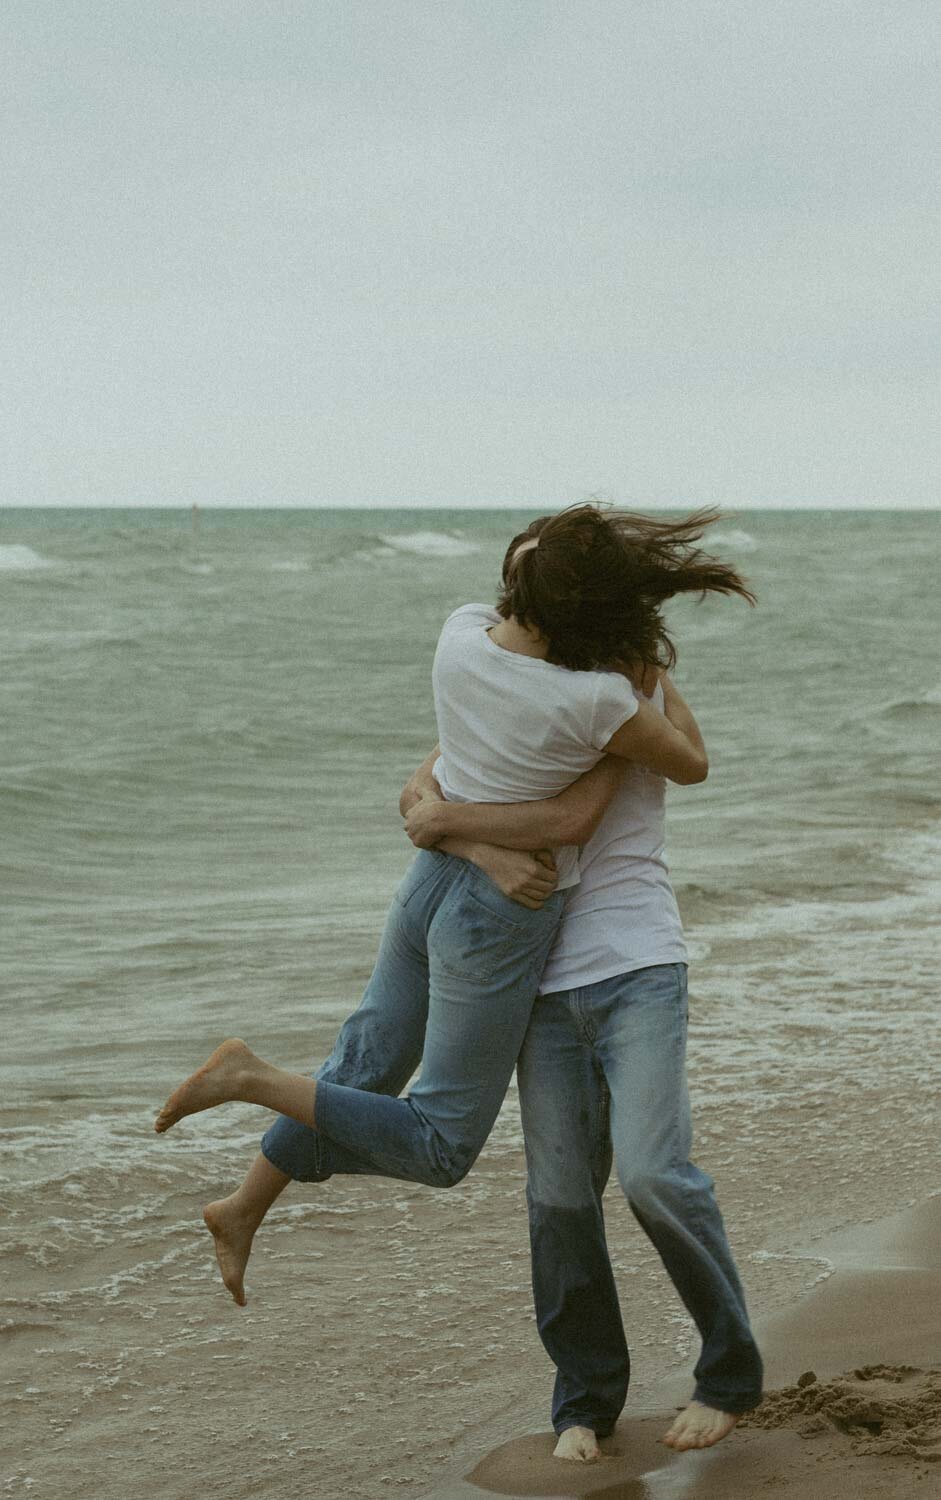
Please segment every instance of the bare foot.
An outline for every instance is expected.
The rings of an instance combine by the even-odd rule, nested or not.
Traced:
[[[573,1426],[564,1430],[560,1436],[553,1454],[557,1459],[588,1463],[599,1461],[601,1455],[595,1431],[581,1426]]]
[[[715,1409],[694,1400],[679,1414],[662,1440],[668,1446],[678,1451],[712,1446],[728,1435],[738,1421],[738,1416]]]
[[[259,1061],[241,1039],[229,1039],[216,1048],[203,1066],[187,1078],[170,1096],[155,1120],[154,1129],[161,1134],[186,1116],[241,1097],[246,1075],[259,1065]]]
[[[245,1306],[247,1301],[243,1283],[244,1272],[251,1252],[256,1226],[255,1221],[246,1218],[232,1197],[211,1203],[203,1210],[203,1220],[213,1236],[216,1256],[224,1284],[238,1306]]]

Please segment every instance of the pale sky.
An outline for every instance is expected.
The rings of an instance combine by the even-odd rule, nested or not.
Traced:
[[[934,506],[939,498],[939,4],[924,0],[333,0],[3,0],[0,35],[6,119],[2,127],[0,504],[562,505],[598,492],[631,506]]]

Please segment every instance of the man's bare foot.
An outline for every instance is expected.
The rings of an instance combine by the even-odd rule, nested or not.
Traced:
[[[216,1048],[203,1066],[187,1078],[170,1096],[155,1120],[154,1128],[159,1133],[165,1132],[184,1117],[222,1103],[242,1098],[246,1079],[261,1063],[241,1039],[229,1039]]]
[[[250,1255],[257,1225],[240,1211],[234,1196],[208,1204],[203,1213],[203,1220],[213,1236],[216,1256],[224,1284],[238,1306],[245,1306],[247,1301],[243,1281],[245,1269]]]
[[[553,1456],[559,1459],[588,1463],[599,1461],[601,1454],[596,1435],[593,1430],[580,1426],[566,1428],[559,1437]]]
[[[705,1448],[714,1445],[728,1435],[738,1421],[738,1416],[715,1409],[694,1400],[677,1417],[662,1440],[666,1445],[679,1452],[689,1449]]]

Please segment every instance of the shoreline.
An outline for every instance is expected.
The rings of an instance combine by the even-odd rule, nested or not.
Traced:
[[[470,1500],[483,1494],[623,1500],[749,1500],[770,1487],[778,1500],[809,1500],[820,1493],[834,1500],[898,1500],[899,1494],[926,1495],[941,1476],[941,1242],[941,1192],[886,1218],[844,1228],[792,1253],[831,1266],[810,1289],[789,1306],[755,1325],[766,1366],[766,1404],[715,1449],[674,1455],[659,1442],[676,1409],[689,1398],[689,1372],[672,1371],[619,1423],[598,1464],[581,1466],[552,1459],[553,1433],[543,1431],[508,1440],[422,1494],[422,1500]],[[822,1413],[809,1423],[793,1394],[800,1376],[819,1393]],[[918,1401],[930,1411],[920,1427],[904,1408]],[[895,1416],[914,1441],[897,1441],[891,1436]],[[870,1396],[864,1410],[858,1393]]]

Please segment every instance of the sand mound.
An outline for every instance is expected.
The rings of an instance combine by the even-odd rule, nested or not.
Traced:
[[[741,1420],[741,1427],[792,1428],[802,1437],[812,1438],[830,1433],[835,1429],[851,1438],[855,1453],[890,1455],[921,1460],[941,1460],[941,1370],[926,1371],[904,1366],[878,1364],[864,1367],[822,1383],[811,1370],[800,1376],[796,1385],[767,1393],[762,1406]]]

